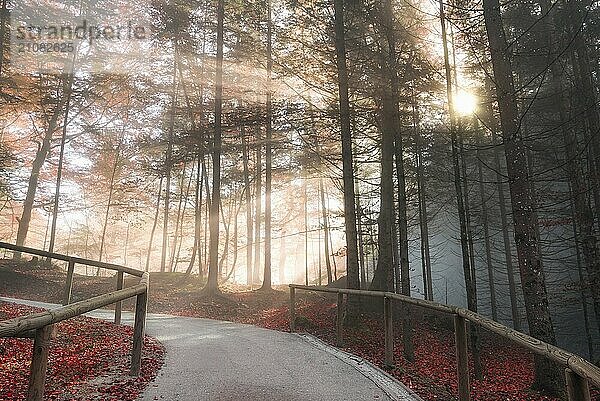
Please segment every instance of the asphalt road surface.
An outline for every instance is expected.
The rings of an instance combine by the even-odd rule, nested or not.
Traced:
[[[187,401],[203,400],[218,401],[264,400],[268,401],[357,400],[392,400],[415,401],[421,400],[405,388],[402,384],[360,358],[335,349],[310,336],[275,331],[252,326],[208,319],[190,318],[156,314],[148,314],[146,333],[162,342],[166,348],[165,363],[154,382],[150,383],[143,395],[142,401],[168,400]],[[5,298],[0,298],[5,301],[24,303],[37,307],[54,308],[58,305]],[[89,313],[88,316],[111,320],[113,311],[102,310]],[[132,313],[123,312],[123,324],[132,324]]]

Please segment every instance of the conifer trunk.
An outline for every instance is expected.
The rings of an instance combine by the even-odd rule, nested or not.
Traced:
[[[346,240],[347,254],[346,258],[347,274],[347,287],[353,289],[359,289],[360,284],[359,279],[358,250],[357,242],[353,160],[352,147],[352,139],[350,119],[350,107],[348,85],[348,73],[346,63],[345,29],[344,20],[344,0],[334,0],[334,23],[336,59],[338,82],[339,108],[339,118],[341,131],[344,207],[344,220],[346,232]],[[346,318],[346,323],[353,323],[356,319],[358,312],[358,301],[353,297],[349,297]]]
[[[224,0],[217,0],[217,40],[216,63],[215,86],[215,114],[214,135],[212,143],[212,190],[209,217],[209,260],[208,279],[204,290],[208,295],[212,295],[220,293],[218,282],[219,216],[219,211],[221,196],[221,173],[222,119],[223,85],[223,67],[224,11]]]
[[[484,16],[491,56],[501,120],[513,215],[515,241],[516,245],[528,323],[530,334],[534,337],[551,344],[556,344],[555,335],[548,307],[548,299],[537,234],[537,224],[536,207],[531,187],[531,181],[526,152],[519,124],[519,115],[517,103],[514,97],[515,89],[512,68],[507,50],[507,43],[501,17],[499,0],[483,0]],[[548,359],[537,357],[535,361],[535,387],[555,394],[562,375]]]

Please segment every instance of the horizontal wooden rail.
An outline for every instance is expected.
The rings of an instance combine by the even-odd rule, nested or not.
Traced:
[[[395,299],[417,306],[419,306],[440,312],[454,314],[456,311],[457,307],[447,305],[435,302],[418,299],[390,292],[374,291],[360,290],[340,288],[334,288],[310,286],[290,284],[290,287],[302,290],[323,292],[336,293],[342,293],[348,295],[352,295],[376,297],[385,298],[385,297]]]
[[[149,281],[149,273],[143,272],[139,284],[78,302],[70,304],[47,311],[19,317],[0,322],[0,337],[33,337],[34,341],[32,361],[30,373],[27,401],[41,401],[43,397],[49,349],[50,339],[54,331],[54,324],[115,303],[136,296],[136,303],[130,375],[139,375],[141,364],[141,356],[145,329]]]
[[[148,275],[146,274],[142,279],[140,284],[120,290],[111,292],[54,309],[25,316],[18,317],[0,322],[0,337],[17,337],[23,333],[78,316],[89,312],[146,292],[148,285]]]
[[[549,359],[567,368],[566,373],[569,386],[578,388],[569,388],[569,401],[589,400],[588,381],[600,389],[600,369],[591,363],[579,356],[515,330],[469,310],[463,308],[410,297],[390,292],[370,291],[350,289],[321,287],[290,284],[290,318],[295,320],[295,290],[303,290],[338,294],[338,306],[340,294],[383,298],[385,303],[392,299],[408,304],[454,316],[458,358],[457,369],[463,373],[459,375],[459,393],[461,401],[469,399],[468,393],[469,387],[468,377],[463,377],[467,366],[466,339],[466,332],[463,322],[468,321],[518,345],[533,353]],[[391,346],[387,343],[394,340],[386,335],[386,348]],[[291,321],[290,326],[292,332],[295,328],[295,322]],[[342,312],[338,308],[338,316]],[[337,336],[341,336],[339,328]],[[386,322],[390,319],[389,315]]]
[[[89,266],[124,272],[133,276],[142,277],[143,271],[115,264],[87,259],[55,253],[28,247],[20,246],[4,242],[0,242],[0,248],[11,250],[17,252],[30,254],[44,257],[52,259],[61,260]]]

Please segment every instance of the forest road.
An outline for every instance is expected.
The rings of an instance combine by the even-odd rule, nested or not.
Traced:
[[[311,336],[274,331],[249,325],[206,319],[156,314],[148,314],[146,333],[158,339],[166,348],[165,362],[154,382],[151,382],[143,394],[142,401],[166,400],[181,401],[207,400],[212,401],[263,401],[386,400],[419,401],[419,398],[390,376],[356,356],[340,351]],[[5,298],[0,299],[9,302],[16,302],[44,308],[53,308],[59,305]],[[86,315],[112,321],[113,311],[99,310]],[[133,313],[123,312],[123,324],[132,324]]]

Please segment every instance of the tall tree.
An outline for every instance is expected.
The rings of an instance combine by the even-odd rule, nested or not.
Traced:
[[[120,163],[121,152],[121,148],[123,143],[123,136],[125,129],[125,124],[120,135],[119,134],[117,145],[115,150],[114,161],[111,171],[109,182],[109,187],[106,210],[104,217],[99,255],[99,260],[102,261],[103,255],[106,239],[106,234],[110,212],[111,204],[113,200],[113,196],[115,191],[115,183]],[[99,268],[96,274],[99,274]]]
[[[585,121],[586,143],[590,143],[588,154],[589,158],[590,181],[592,185],[592,195],[595,205],[595,215],[585,198],[585,186],[581,181],[581,172],[578,160],[577,139],[573,132],[563,127],[564,139],[569,167],[569,178],[571,182],[574,205],[582,251],[589,280],[598,332],[600,333],[600,261],[598,247],[597,232],[594,227],[594,217],[596,217],[596,224],[600,231],[600,138],[600,110],[598,106],[598,94],[593,79],[593,75],[590,67],[589,50],[585,42],[585,38],[579,29],[587,24],[587,12],[583,11],[579,2],[568,0],[567,4],[569,33],[573,36],[573,48],[572,55],[574,75],[577,90],[582,96],[577,96],[584,109]],[[554,62],[551,66],[555,86],[560,86],[558,66]],[[566,115],[561,115],[561,121],[565,121]],[[543,1],[544,8],[547,8],[547,2]]]
[[[245,125],[242,125],[240,131],[242,139],[242,153],[243,163],[244,185],[246,216],[246,282],[249,286],[253,285],[253,275],[252,256],[253,248],[253,231],[252,208],[251,197],[252,199],[249,171],[249,145],[246,136]]]
[[[478,150],[477,151],[477,169],[478,173],[479,189],[481,200],[481,209],[483,229],[484,244],[486,259],[486,263],[488,274],[488,284],[490,296],[490,301],[492,317],[493,320],[497,321],[498,317],[497,311],[496,284],[494,267],[492,260],[491,246],[489,225],[488,212],[488,198],[485,189],[485,183],[484,178],[482,156],[480,150],[482,145],[479,131],[477,125],[478,122],[475,118],[474,124]]]
[[[150,262],[151,256],[154,237],[158,222],[158,218],[160,210],[160,203],[162,192],[162,186],[164,178],[161,174],[158,186],[158,191],[156,204],[152,228],[151,230],[146,259],[145,267],[145,271],[149,271]],[[88,243],[86,238],[86,244]],[[86,245],[86,249],[87,249],[87,245]]]
[[[444,65],[450,122],[451,148],[457,210],[459,218],[461,251],[463,271],[468,309],[477,312],[477,301],[475,281],[475,272],[473,264],[471,240],[469,240],[470,234],[468,212],[468,201],[466,184],[463,186],[463,179],[466,183],[466,170],[463,155],[461,167],[462,142],[463,144],[462,133],[458,132],[461,126],[457,118],[454,100],[454,92],[453,88],[446,27],[446,19],[443,1],[439,0],[439,5],[441,30],[444,59]],[[471,350],[473,354],[475,374],[478,379],[482,378],[482,373],[479,349],[478,330],[477,326],[471,326]]]
[[[509,182],[516,245],[529,330],[532,336],[548,343],[555,344],[556,339],[548,307],[548,299],[544,272],[542,268],[537,228],[538,224],[525,145],[522,136],[517,102],[515,98],[515,86],[510,58],[507,52],[508,47],[502,20],[500,5],[498,0],[483,0],[484,16],[496,88]],[[535,357],[535,386],[540,389],[556,393],[561,374],[556,366],[544,358]]]
[[[203,290],[209,295],[214,295],[220,292],[218,283],[219,218],[219,210],[221,202],[221,158],[222,136],[222,117],[223,95],[223,80],[224,16],[224,0],[217,0],[217,33],[216,56],[215,91],[214,134],[212,144],[212,190],[209,217],[209,257],[208,280]]]
[[[347,276],[347,287],[353,289],[360,289],[359,272],[355,197],[354,182],[354,175],[350,113],[348,74],[346,60],[346,46],[344,16],[344,0],[334,0],[334,22],[336,61],[338,81],[339,117],[342,146],[342,160],[344,207],[344,220],[346,232],[346,242],[347,252],[346,256]],[[355,323],[358,313],[358,300],[351,296],[348,301],[348,311],[346,315],[346,323]]]
[[[161,262],[160,271],[165,272],[167,267],[168,239],[168,235],[171,183],[173,143],[174,137],[175,114],[176,110],[178,82],[177,77],[178,54],[177,47],[177,43],[175,40],[174,44],[171,97],[171,107],[167,138],[167,147],[165,153],[164,177],[166,176],[164,209],[163,216],[162,246],[161,253]]]
[[[57,97],[50,110],[46,110],[40,98],[40,105],[46,113],[49,113],[49,118],[46,114],[46,124],[41,142],[36,152],[32,165],[22,211],[21,217],[18,219],[19,223],[17,232],[16,245],[20,246],[24,245],[28,233],[41,170],[50,151],[53,136],[59,126],[59,118],[64,109],[70,88],[69,86],[71,82],[66,74],[61,75],[59,80],[56,83],[56,90],[47,82],[41,73],[39,79],[39,86],[41,90],[48,90],[49,94],[56,91]],[[14,252],[14,259],[20,259],[20,252]]]
[[[323,182],[323,178],[319,176],[319,190],[321,206],[321,211],[323,224],[324,238],[324,247],[326,268],[327,274],[328,284],[333,282],[333,278],[330,257],[330,237],[327,210],[325,199],[325,192]]]
[[[426,192],[424,168],[423,141],[420,125],[419,109],[413,93],[412,100],[412,113],[415,138],[417,170],[417,189],[419,217],[421,259],[423,275],[423,283],[425,299],[433,301],[433,286],[429,237],[427,198]]]
[[[371,285],[371,290],[394,291],[394,250],[396,245],[393,240],[393,227],[395,220],[393,182],[394,142],[399,128],[398,101],[396,88],[397,83],[393,83],[396,72],[393,68],[396,55],[392,16],[386,14],[392,11],[387,5],[387,0],[383,0],[379,5],[380,29],[381,33],[380,70],[381,75],[379,88],[380,98],[379,122],[381,134],[380,149],[381,161],[380,166],[381,170],[379,187],[380,189],[378,225],[378,253],[377,264]]]
[[[197,124],[192,105],[186,87],[183,76],[182,63],[178,63],[179,78],[181,82],[192,131],[196,136],[196,159],[197,165],[195,185],[194,206],[194,241],[190,261],[186,270],[186,276],[192,273],[197,254],[199,263],[201,265],[200,249],[202,216],[203,184],[202,178],[206,177],[205,154],[206,150],[205,137],[205,130]],[[206,32],[204,32],[201,53],[202,61],[200,75],[201,84],[198,95],[199,102],[198,113],[198,120],[201,126],[204,116],[204,112],[205,64],[204,60],[206,48]]]
[[[259,277],[261,253],[260,249],[261,245],[261,232],[262,210],[262,139],[261,130],[258,126],[256,129],[256,141],[255,188],[255,217],[254,264],[253,284],[257,284],[259,281]]]
[[[271,198],[272,176],[272,121],[273,117],[272,102],[272,87],[271,78],[273,62],[272,53],[272,29],[271,6],[271,1],[267,0],[267,79],[266,84],[267,88],[266,101],[267,116],[266,127],[265,156],[265,237],[264,245],[265,253],[265,260],[263,278],[261,289],[266,290],[270,290],[272,285],[271,246],[271,239],[272,209]]]
[[[490,131],[493,150],[493,165],[495,172],[498,197],[498,203],[503,243],[504,258],[508,280],[512,322],[515,330],[521,330],[521,320],[518,308],[517,299],[517,287],[515,281],[515,277],[512,260],[512,254],[506,205],[504,177],[502,173],[500,158],[501,154],[500,145],[497,140],[497,133],[499,130],[498,124],[493,112],[492,101],[483,103],[487,105],[484,111],[485,115],[484,121]],[[486,79],[485,87],[486,93],[490,94],[492,90],[490,80]]]
[[[69,118],[69,114],[71,107],[71,102],[73,90],[74,71],[62,73],[65,75],[65,79],[68,83],[66,87],[66,99],[64,112],[63,116],[62,131],[60,142],[59,159],[57,169],[55,190],[52,217],[52,221],[50,231],[50,239],[48,251],[52,253],[53,252],[56,238],[57,221],[59,210],[59,205],[60,193],[63,169],[65,148],[66,144]],[[70,69],[73,69],[75,62],[75,52],[70,65]]]

